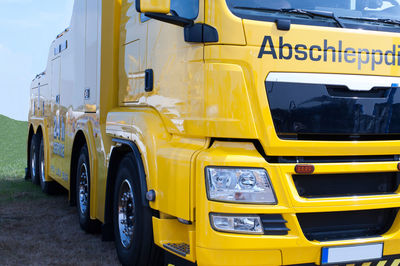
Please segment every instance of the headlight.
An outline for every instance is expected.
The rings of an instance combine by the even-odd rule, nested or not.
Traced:
[[[255,168],[238,168],[216,167],[207,167],[206,170],[207,190],[208,198],[211,200],[229,202],[275,204],[277,203],[273,189],[267,173],[265,169]]]
[[[215,231],[227,232],[235,233],[252,234],[265,234],[262,226],[260,217],[255,215],[237,215],[215,214],[210,214],[211,224]]]

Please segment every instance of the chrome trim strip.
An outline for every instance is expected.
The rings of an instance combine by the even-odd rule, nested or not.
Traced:
[[[343,86],[347,86],[350,90],[357,91],[368,91],[375,87],[400,87],[400,77],[375,76],[363,75],[334,74],[306,73],[292,73],[274,72],[270,72],[266,79],[267,82],[293,82],[298,83],[317,84],[338,85]]]

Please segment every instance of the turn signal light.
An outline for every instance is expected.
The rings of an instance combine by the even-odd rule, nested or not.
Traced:
[[[397,167],[400,172],[400,163],[398,163]]]
[[[309,165],[299,164],[295,166],[295,172],[298,174],[311,174],[313,173],[315,169],[313,165]]]

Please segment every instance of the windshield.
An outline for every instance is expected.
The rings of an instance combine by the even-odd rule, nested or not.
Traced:
[[[386,27],[392,27],[400,28],[400,0],[226,0],[229,7],[234,14],[243,18],[259,20],[274,21],[278,18],[289,18],[292,23],[318,25],[324,22],[330,24],[327,26],[337,26],[337,21],[332,21],[332,18],[338,19],[351,28],[356,24],[372,25],[376,28],[377,24]],[[311,14],[303,11],[311,11],[325,12],[323,16]]]

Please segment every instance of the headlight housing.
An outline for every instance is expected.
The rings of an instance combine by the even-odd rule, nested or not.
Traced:
[[[265,204],[277,204],[276,197],[267,172],[265,169],[259,168],[245,168],[223,167],[206,167],[206,173],[207,195],[210,200],[226,202]]]

